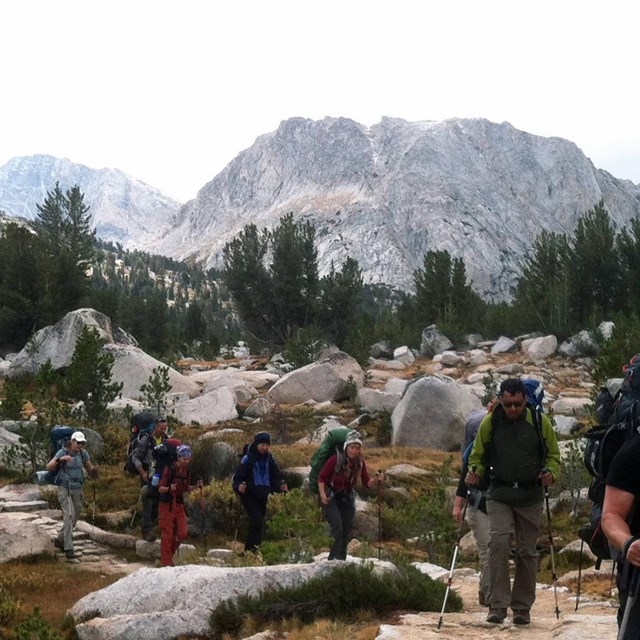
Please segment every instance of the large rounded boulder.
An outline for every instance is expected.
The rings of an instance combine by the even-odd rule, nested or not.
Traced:
[[[464,425],[471,410],[482,408],[481,401],[472,388],[460,384],[451,378],[440,375],[430,375],[418,379],[410,384],[392,414],[392,445],[424,447],[450,451],[460,449],[464,434]]]

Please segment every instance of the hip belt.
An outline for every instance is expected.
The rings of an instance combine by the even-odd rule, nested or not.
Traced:
[[[491,480],[491,484],[496,487],[502,487],[506,486],[510,487],[514,489],[520,489],[529,490],[534,488],[538,486],[541,486],[539,480],[523,481],[506,481],[492,476]]]

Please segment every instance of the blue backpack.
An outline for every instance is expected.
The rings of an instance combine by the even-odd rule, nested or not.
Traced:
[[[56,425],[51,429],[47,456],[47,463],[54,456],[56,452],[65,447],[76,429],[70,426]],[[56,468],[52,470],[39,471],[35,473],[33,479],[34,483],[41,485],[52,484],[56,484],[56,480],[60,469],[59,464]]]
[[[543,408],[544,390],[542,382],[534,378],[528,377],[522,377],[521,380],[526,390],[526,403],[541,413],[545,410]]]

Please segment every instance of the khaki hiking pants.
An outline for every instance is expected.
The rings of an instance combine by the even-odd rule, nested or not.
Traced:
[[[491,608],[507,608],[529,610],[535,601],[535,592],[538,556],[536,546],[540,528],[543,503],[525,507],[517,507],[493,500],[487,500],[487,508],[489,520],[489,547],[488,562],[490,597],[489,601]],[[511,532],[515,532],[515,573],[512,589],[510,580],[509,563]]]
[[[490,602],[489,575],[488,567],[489,545],[489,536],[490,532],[488,515],[479,509],[469,506],[466,513],[466,519],[470,526],[477,546],[480,572],[479,592],[483,593],[486,603]]]

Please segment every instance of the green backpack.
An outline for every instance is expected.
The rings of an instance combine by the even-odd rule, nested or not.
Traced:
[[[344,443],[348,434],[353,430],[348,427],[338,427],[329,431],[318,448],[314,453],[310,461],[311,469],[309,475],[309,489],[311,493],[318,494],[318,477],[321,470],[328,458],[335,453],[339,455],[342,453]]]

